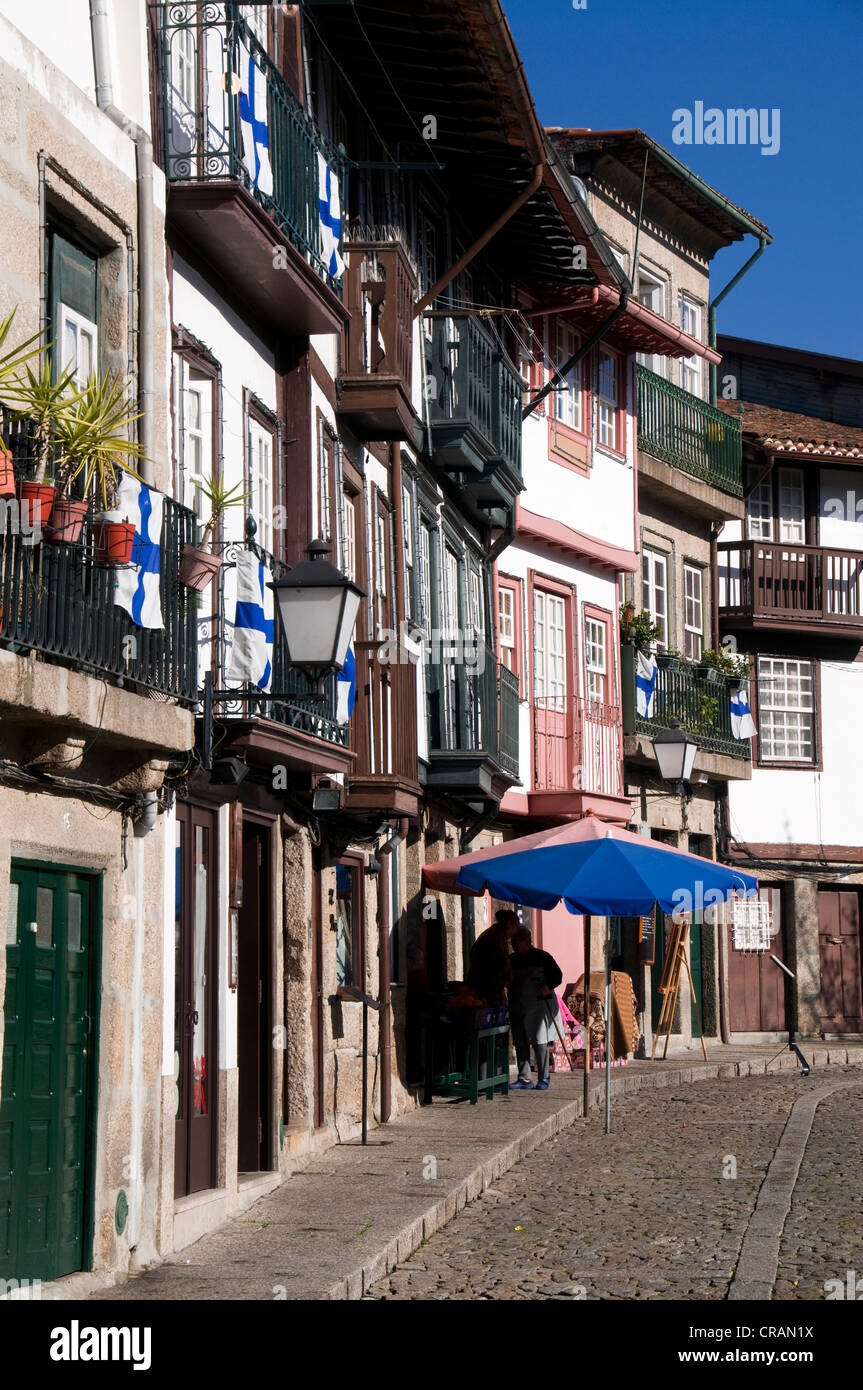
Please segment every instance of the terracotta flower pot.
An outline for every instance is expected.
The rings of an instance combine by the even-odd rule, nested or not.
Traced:
[[[97,564],[112,566],[129,564],[131,558],[135,531],[134,522],[98,521],[94,528],[95,556]]]
[[[16,491],[13,462],[11,451],[4,447],[0,447],[0,498],[14,497]]]
[[[51,514],[50,522],[45,533],[46,541],[56,544],[77,544],[80,540],[83,524],[89,508],[88,501],[66,498],[55,501]]]
[[[54,485],[40,484],[28,479],[23,481],[21,487],[21,502],[28,502],[29,516],[32,524],[43,528],[47,525],[56,495],[56,489]]]
[[[222,565],[221,557],[191,545],[185,545],[183,551],[179,573],[180,581],[188,587],[200,591],[207,587],[218,573]]]

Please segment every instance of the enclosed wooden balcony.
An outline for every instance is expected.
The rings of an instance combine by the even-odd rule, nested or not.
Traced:
[[[726,627],[737,629],[771,629],[846,638],[863,642],[863,552],[760,541],[719,543],[718,553],[719,618]]]
[[[416,276],[402,241],[395,238],[386,240],[354,240],[345,247],[345,305],[350,315],[344,334],[344,354],[338,386],[338,414],[361,440],[413,440],[416,417],[411,403],[413,359],[413,309],[417,286]]]
[[[355,644],[356,674],[356,702],[350,722],[350,746],[356,757],[348,787],[347,808],[353,812],[414,817],[418,813],[422,792],[418,780],[417,747],[417,667],[404,648],[398,648],[398,661],[384,662],[380,661],[380,646],[377,642],[359,641]]]
[[[709,519],[726,519],[743,517],[742,436],[740,420],[671,383],[639,364],[637,368],[639,474],[640,486],[665,497],[673,504]]]
[[[281,335],[338,332],[346,316],[320,215],[319,154],[339,183],[341,207],[346,204],[346,166],[340,152],[329,146],[245,21],[240,5],[179,3],[160,6],[159,38],[151,55],[153,88],[160,94],[160,158],[168,183],[168,222],[190,249],[218,271],[229,299],[271,323]],[[261,114],[260,93],[264,92],[265,130],[241,117],[251,79]]]
[[[426,668],[430,765],[426,776],[427,784],[454,792],[472,792],[478,796],[499,799],[505,789],[519,781],[518,698],[518,680],[507,668],[499,664],[491,647],[479,646],[475,663],[436,661]]]
[[[432,339],[428,353],[427,379],[434,460],[443,469],[458,476],[464,495],[478,509],[490,512],[497,508],[512,509],[523,484],[521,465],[522,422],[522,384],[519,375],[488,328],[476,316],[458,315],[432,319]]]

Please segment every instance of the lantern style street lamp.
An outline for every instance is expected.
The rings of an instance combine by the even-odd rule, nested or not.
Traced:
[[[676,784],[677,794],[681,796],[685,794],[685,785],[690,779],[698,744],[680,726],[679,721],[672,719],[670,727],[663,729],[651,740],[659,769],[660,778]]]
[[[311,687],[306,699],[325,699],[323,684],[326,677],[344,666],[362,598],[366,597],[366,591],[348,578],[326,558],[330,553],[330,547],[322,540],[313,540],[306,549],[308,558],[268,585],[275,593],[291,666],[303,671]]]

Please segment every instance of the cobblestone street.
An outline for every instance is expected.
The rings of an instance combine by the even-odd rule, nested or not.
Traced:
[[[816,1077],[785,1071],[760,1077],[702,1082],[666,1092],[639,1091],[613,1107],[613,1132],[607,1139],[596,1114],[589,1126],[577,1122],[516,1165],[394,1271],[367,1290],[366,1299],[726,1299],[754,1206],[794,1102],[816,1086]],[[857,1084],[828,1096],[816,1110],[782,1243],[774,1299],[824,1298],[824,1281],[863,1267],[863,1152],[848,1137],[863,1132],[863,1085],[855,1067],[831,1069],[831,1080]]]

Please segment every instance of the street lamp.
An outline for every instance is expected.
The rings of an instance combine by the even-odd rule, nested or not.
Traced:
[[[323,540],[313,540],[306,551],[308,558],[269,585],[276,597],[291,665],[303,671],[311,687],[306,699],[324,699],[324,678],[344,667],[361,600],[367,592],[349,579],[326,558],[330,553],[330,547]]]
[[[678,795],[684,795],[685,785],[690,779],[698,744],[680,726],[679,721],[672,719],[670,727],[663,729],[651,740],[659,769],[660,776],[663,780],[676,783]]]

